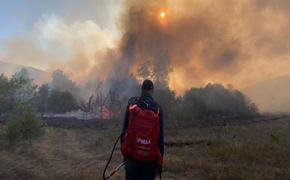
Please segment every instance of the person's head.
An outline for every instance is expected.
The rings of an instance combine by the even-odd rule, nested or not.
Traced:
[[[154,86],[152,81],[148,79],[147,79],[143,81],[142,86],[142,92],[146,92],[151,94],[152,95],[154,90]]]

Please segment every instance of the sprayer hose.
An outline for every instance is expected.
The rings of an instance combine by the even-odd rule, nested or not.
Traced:
[[[108,161],[103,172],[103,179],[106,180],[110,178],[111,176],[111,175],[107,177],[106,176],[106,172],[109,165],[112,159],[113,154],[115,150],[116,146],[122,135],[122,133],[117,139],[114,145],[112,150]]]

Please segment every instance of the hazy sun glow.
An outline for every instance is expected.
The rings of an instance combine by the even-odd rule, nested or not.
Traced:
[[[163,11],[160,12],[160,17],[163,18],[167,17],[166,16],[166,13]]]

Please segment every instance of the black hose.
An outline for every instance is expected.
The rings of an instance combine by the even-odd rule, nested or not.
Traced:
[[[107,178],[106,176],[106,172],[109,165],[111,161],[113,154],[115,150],[115,148],[122,135],[122,133],[117,139],[114,145],[112,150],[108,161],[103,172],[103,179],[106,180],[110,178],[113,174],[110,174]]]

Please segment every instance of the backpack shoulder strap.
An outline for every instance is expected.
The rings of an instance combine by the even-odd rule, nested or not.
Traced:
[[[129,112],[130,112],[138,106],[138,103],[140,99],[141,98],[137,96],[135,97],[131,97],[128,102],[128,108]]]
[[[160,107],[158,105],[156,114],[159,116],[160,112]]]
[[[141,97],[135,96],[137,97],[131,97],[128,101],[129,106],[130,105],[137,104],[140,98]]]
[[[160,108],[159,104],[155,101],[153,100],[152,102],[156,108],[154,111],[155,114],[158,115],[160,114]],[[155,111],[156,109],[156,113]]]
[[[130,112],[137,107],[137,104],[131,104],[133,105],[129,105],[129,110]]]

